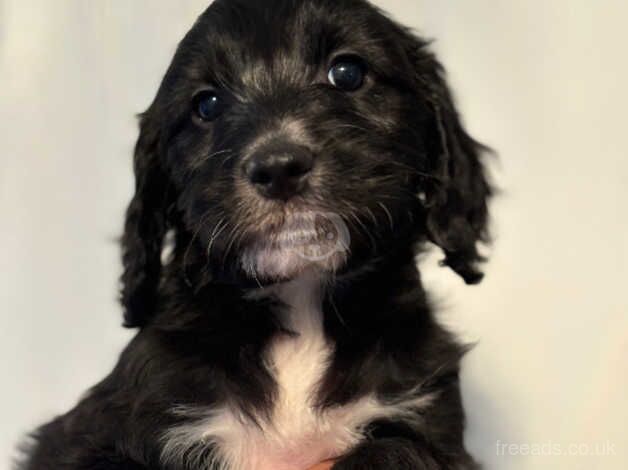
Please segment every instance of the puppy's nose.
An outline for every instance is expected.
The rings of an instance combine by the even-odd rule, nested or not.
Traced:
[[[286,200],[300,193],[307,183],[308,175],[313,167],[313,156],[311,151],[306,147],[298,145],[283,145],[259,150],[245,164],[244,171],[247,178],[256,188],[260,194],[271,199],[281,199]]]

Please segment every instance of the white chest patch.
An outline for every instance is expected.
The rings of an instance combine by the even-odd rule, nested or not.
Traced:
[[[277,337],[268,349],[266,361],[277,383],[278,392],[270,419],[258,418],[259,425],[255,425],[238,410],[227,406],[208,409],[180,407],[172,411],[189,417],[188,422],[168,430],[163,437],[162,461],[169,463],[187,464],[190,468],[206,470],[215,466],[221,470],[304,470],[324,460],[341,455],[364,439],[363,428],[375,419],[393,417],[411,419],[419,409],[429,406],[433,398],[429,395],[416,396],[412,392],[391,402],[384,403],[371,394],[346,405],[319,410],[313,404],[319,384],[329,363],[333,350],[323,332],[320,287],[317,281],[299,280],[282,285],[275,292],[290,309],[284,320],[284,326],[297,334]]]

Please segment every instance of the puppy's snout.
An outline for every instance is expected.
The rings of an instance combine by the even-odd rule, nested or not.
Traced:
[[[308,176],[314,165],[313,153],[305,146],[290,144],[283,144],[262,148],[255,152],[245,164],[244,169],[245,175],[251,184],[265,197],[272,199],[281,199],[286,200],[300,193],[306,187]]]

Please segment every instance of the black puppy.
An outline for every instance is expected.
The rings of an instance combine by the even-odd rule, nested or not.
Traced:
[[[152,105],[143,115],[135,156],[136,193],[128,209],[123,244],[123,300],[126,326],[140,328],[110,375],[88,393],[76,408],[39,429],[21,467],[28,470],[214,469],[231,470],[304,470],[326,459],[336,459],[333,469],[477,469],[463,445],[464,419],[458,384],[459,360],[465,350],[436,322],[415,266],[415,255],[429,240],[444,250],[444,262],[471,284],[480,281],[478,243],[486,240],[487,202],[490,192],[479,155],[485,150],[463,130],[439,65],[425,43],[362,0],[216,0],[182,40]]]

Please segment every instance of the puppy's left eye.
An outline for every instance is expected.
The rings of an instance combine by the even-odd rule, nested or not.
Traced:
[[[205,90],[198,93],[193,99],[193,108],[198,117],[204,121],[213,121],[221,115],[224,109],[223,99],[213,90]]]
[[[366,68],[363,62],[358,57],[341,57],[332,65],[328,72],[328,79],[331,84],[344,91],[354,91],[362,87],[365,78]]]

